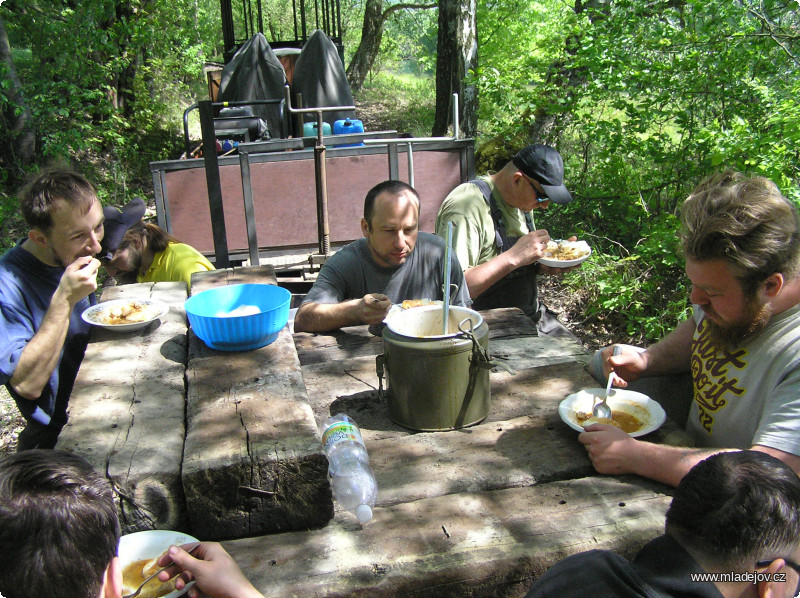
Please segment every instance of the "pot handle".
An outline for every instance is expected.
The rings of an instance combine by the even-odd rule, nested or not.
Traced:
[[[378,387],[378,396],[380,399],[384,399],[384,392],[382,383],[384,374],[384,369],[386,369],[387,383],[387,390],[388,388],[388,364],[384,354],[380,354],[376,356],[376,373],[378,377],[379,386]]]
[[[517,372],[507,364],[500,360],[493,358],[486,362],[485,366],[481,364],[482,367],[487,367],[490,369],[496,367],[498,367],[504,370],[511,375],[516,375]]]

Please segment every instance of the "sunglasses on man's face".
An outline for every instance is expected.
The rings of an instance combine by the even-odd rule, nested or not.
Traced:
[[[544,193],[544,192],[539,189],[530,178],[525,175],[521,173],[522,175],[529,184],[533,190],[537,202],[542,203],[549,201],[549,199]]]

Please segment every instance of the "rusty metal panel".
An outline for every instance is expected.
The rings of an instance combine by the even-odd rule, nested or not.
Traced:
[[[257,237],[261,250],[317,245],[316,198],[313,154],[309,152],[284,152],[258,162],[258,154],[252,156],[250,169]],[[346,152],[329,151],[326,163],[331,243],[351,242],[361,236],[360,222],[365,194],[371,187],[389,177],[386,153],[358,153],[359,147]],[[159,214],[159,221],[169,222],[170,233],[208,255],[214,252],[210,210],[202,161],[172,161],[151,164],[151,171],[161,171],[163,206],[164,214]],[[415,185],[422,198],[420,229],[432,233],[438,208],[448,192],[466,179],[468,174],[463,171],[463,146],[451,148],[414,150]],[[248,251],[247,232],[239,160],[223,160],[219,167],[228,248],[230,253]],[[398,161],[399,178],[409,181],[406,154],[401,151]]]

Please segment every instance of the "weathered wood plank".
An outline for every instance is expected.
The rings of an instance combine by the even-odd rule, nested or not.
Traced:
[[[57,447],[83,456],[98,470],[104,472],[116,489],[123,533],[152,529],[186,530],[188,524],[181,480],[181,464],[183,452],[185,395],[184,370],[186,359],[186,324],[183,306],[186,296],[186,285],[182,283],[143,283],[108,288],[101,299],[153,297],[169,305],[170,311],[157,322],[140,331],[124,333],[95,328],[70,399],[69,422],[61,434]]]
[[[574,431],[564,426],[557,416],[540,414],[443,433],[419,433],[403,438],[402,443],[390,437],[369,443],[370,461],[375,471],[380,493],[378,504],[383,506],[449,494],[528,486],[550,481],[582,477],[593,474],[592,466]]]
[[[663,530],[664,515],[670,499],[667,488],[638,479],[589,477],[534,486],[479,492],[466,492],[376,508],[374,520],[362,528],[348,515],[339,514],[325,529],[306,533],[292,533],[228,542],[223,544],[266,598],[368,596],[377,598],[414,595],[434,598],[470,596],[521,597],[532,581],[561,558],[581,551],[599,548],[611,549],[629,555]]]
[[[317,427],[309,405],[296,352],[290,333],[285,328],[274,342],[257,350],[238,352],[212,351],[190,331],[187,377],[187,430],[183,470],[183,483],[192,530],[196,536],[215,539],[241,537],[295,529],[306,529],[324,525],[333,515],[331,491],[327,479],[327,461],[321,451]],[[193,294],[215,285],[274,280],[271,268],[238,268],[231,271],[219,271],[193,277]]]
[[[194,295],[209,288],[231,284],[257,283],[270,284],[277,284],[277,280],[275,275],[274,270],[271,266],[254,266],[250,267],[242,267],[222,269],[205,272],[197,272],[192,275],[192,287],[191,294]]]

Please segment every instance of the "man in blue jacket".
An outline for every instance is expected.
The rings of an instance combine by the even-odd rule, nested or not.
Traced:
[[[62,170],[54,170],[39,175],[23,190],[20,201],[23,216],[30,229],[27,237],[21,240],[0,258],[0,335],[4,341],[0,346],[0,383],[4,383],[28,423],[19,436],[18,450],[54,447],[61,429],[66,422],[67,403],[88,342],[89,325],[81,319],[82,312],[96,302],[97,274],[100,262],[92,256],[99,252],[104,232],[104,215],[94,187],[82,175]]]

